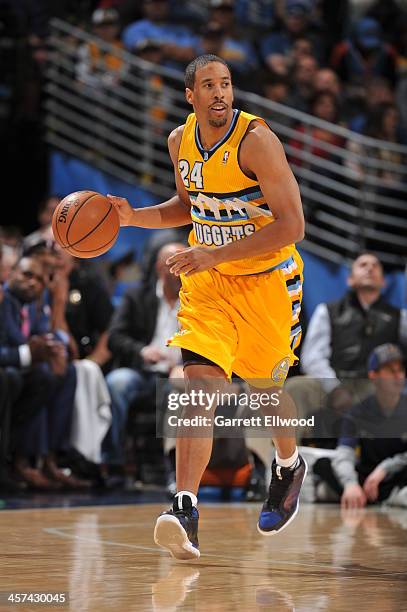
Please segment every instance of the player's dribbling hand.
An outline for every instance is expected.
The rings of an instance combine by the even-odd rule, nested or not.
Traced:
[[[133,217],[133,209],[132,207],[126,198],[124,198],[107,194],[106,197],[112,204],[116,209],[119,216],[120,226],[126,226],[130,225]]]
[[[349,484],[345,489],[342,495],[341,502],[342,508],[347,509],[351,509],[362,508],[367,504],[367,499],[365,494],[362,488],[359,484]]]
[[[211,249],[204,247],[191,247],[178,252],[167,259],[166,263],[170,268],[170,272],[177,276],[181,274],[187,276],[204,271],[213,267],[218,263],[216,258],[215,249]]]

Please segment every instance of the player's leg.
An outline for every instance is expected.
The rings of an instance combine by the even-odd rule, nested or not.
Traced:
[[[194,435],[190,437],[191,428],[179,428],[176,443],[176,478],[178,491],[188,491],[197,494],[201,478],[209,462],[211,454],[213,441],[213,418],[217,403],[204,400],[204,404],[196,406],[190,405],[183,411],[183,417],[188,418],[203,416],[209,418],[211,425],[203,425],[202,429],[195,427],[193,431]],[[209,397],[214,397],[223,390],[226,380],[224,372],[217,365],[187,365],[184,370],[187,393],[203,391]]]
[[[271,480],[267,496],[259,516],[258,531],[264,535],[274,535],[286,527],[295,517],[298,511],[300,490],[307,472],[307,466],[304,459],[299,455],[296,440],[295,428],[289,425],[278,425],[271,430],[276,453],[272,466]],[[286,423],[296,417],[296,407],[290,395],[282,389],[275,388],[268,392],[275,397],[278,393],[279,403],[271,402],[268,409],[262,409],[265,414],[274,414]]]
[[[239,317],[233,318],[239,338],[238,349],[231,369],[248,382],[255,392],[280,393],[278,405],[271,398],[266,414],[287,418],[297,417],[295,404],[289,395],[281,390],[290,366],[295,362],[296,357],[294,352],[300,340],[301,330],[299,319],[302,291],[302,262],[296,254],[271,273],[252,278],[243,278],[235,281],[236,293],[233,297],[233,302],[239,310]],[[299,492],[306,473],[305,461],[298,454],[294,429],[288,426],[280,427],[271,432],[276,448],[276,458],[272,466],[272,477],[267,498],[260,515],[258,529],[266,535],[277,533],[286,526],[295,516],[298,510]]]
[[[199,558],[198,526],[199,516],[197,508],[197,495],[200,481],[211,456],[213,440],[213,418],[217,403],[214,399],[217,393],[221,393],[226,383],[226,378],[222,369],[208,360],[202,359],[208,363],[186,364],[184,371],[186,390],[191,400],[190,404],[184,408],[181,419],[205,418],[204,422],[193,427],[180,425],[177,430],[176,451],[176,469],[177,491],[171,508],[160,515],[157,520],[154,535],[155,542],[160,546],[168,550],[174,558],[183,560]]]

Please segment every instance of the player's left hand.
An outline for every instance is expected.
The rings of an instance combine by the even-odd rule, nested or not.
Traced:
[[[190,247],[177,253],[166,260],[166,264],[170,267],[170,272],[177,276],[184,273],[186,277],[199,272],[204,271],[213,267],[218,263],[216,255],[216,249],[211,249],[204,247]]]
[[[363,489],[368,499],[373,502],[377,500],[379,493],[379,485],[385,477],[386,473],[384,469],[378,467],[372,471],[365,481],[363,485]]]

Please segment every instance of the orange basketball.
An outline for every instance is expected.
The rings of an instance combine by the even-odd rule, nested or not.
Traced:
[[[120,227],[119,217],[115,208],[105,196],[93,191],[79,191],[68,195],[60,202],[53,214],[52,225],[53,234],[57,243],[75,257],[84,258],[95,257],[104,253],[110,249],[117,239]]]

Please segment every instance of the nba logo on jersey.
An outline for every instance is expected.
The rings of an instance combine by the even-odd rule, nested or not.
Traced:
[[[230,151],[225,151],[223,156],[222,163],[223,164],[225,165],[227,163],[230,153]]]

